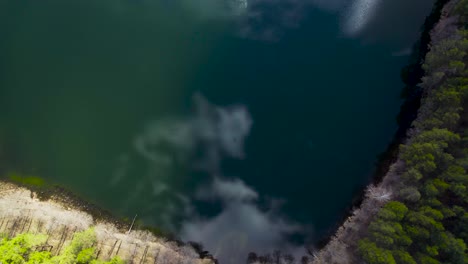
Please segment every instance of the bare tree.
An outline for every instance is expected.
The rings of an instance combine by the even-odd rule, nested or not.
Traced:
[[[248,255],[247,260],[247,264],[253,264],[257,262],[258,261],[258,257],[256,253],[252,252],[251,251]]]
[[[280,250],[275,250],[273,253],[273,263],[276,264],[282,264],[280,263],[281,259],[281,254]]]
[[[287,254],[283,256],[283,260],[285,264],[293,264],[295,260],[294,256],[290,254]]]

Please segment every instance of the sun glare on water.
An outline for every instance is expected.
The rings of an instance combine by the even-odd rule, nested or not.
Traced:
[[[381,0],[357,0],[352,3],[348,12],[347,12],[344,26],[344,30],[345,34],[352,36],[360,33],[368,23],[373,16]]]

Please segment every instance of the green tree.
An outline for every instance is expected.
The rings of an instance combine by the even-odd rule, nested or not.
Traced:
[[[95,248],[91,247],[92,248],[88,248],[81,250],[78,254],[76,258],[76,262],[79,264],[83,264],[90,263],[94,258]]]
[[[47,238],[43,235],[21,234],[12,239],[3,238],[0,243],[0,263],[21,264],[26,262],[25,256],[28,256],[31,252],[33,247],[41,244],[45,242]]]
[[[36,264],[49,263],[51,258],[51,256],[50,252],[46,251],[41,251],[43,252],[32,252],[29,256],[27,263],[28,264]]]
[[[21,234],[11,239],[4,237],[0,240],[0,263],[9,264],[124,264],[125,262],[116,257],[108,261],[104,261],[96,260],[94,255],[95,249],[93,245],[96,241],[96,237],[93,229],[89,229],[85,231],[76,233],[73,239],[70,243],[61,253],[56,256],[52,256],[50,252],[46,251],[35,251],[36,246],[43,244],[47,239],[46,235]]]
[[[369,264],[396,264],[396,262],[391,252],[391,251],[384,249],[380,248],[374,243],[367,239],[366,239],[359,241],[358,249],[363,259]]]
[[[397,251],[393,251],[392,253],[396,261],[396,263],[401,264],[417,264],[417,263],[411,255],[406,251],[400,250],[395,250]]]
[[[399,191],[399,195],[401,198],[402,199],[407,202],[411,202],[413,203],[419,201],[421,198],[421,194],[418,190],[417,188],[413,187],[406,187],[408,188],[404,188]]]

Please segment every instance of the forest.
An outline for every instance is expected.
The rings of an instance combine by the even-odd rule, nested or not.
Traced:
[[[19,263],[36,264],[40,263],[49,264],[83,264],[87,263],[94,264],[123,264],[124,262],[118,258],[114,258],[108,261],[104,261],[96,260],[96,249],[94,245],[96,244],[96,236],[93,228],[80,232],[75,233],[74,237],[68,246],[66,247],[57,255],[52,256],[51,252],[47,247],[48,236],[44,234],[35,234],[23,233],[9,239],[7,235],[2,235],[0,242],[0,263]]]
[[[443,14],[437,26],[433,29],[430,50],[427,54],[422,67],[425,73],[420,84],[424,94],[417,118],[408,132],[408,141],[400,146],[399,156],[403,163],[399,179],[393,183],[393,189],[398,191],[393,193],[393,199],[382,207],[370,223],[363,238],[358,243],[359,256],[368,264],[389,264],[400,263],[405,264],[468,263],[468,173],[468,71],[466,67],[468,47],[468,1],[463,0],[447,8],[453,10],[448,14]]]
[[[340,229],[341,235],[334,235],[324,250],[309,253],[313,256],[294,261],[290,256],[282,256],[280,252],[259,256],[252,253],[246,263],[331,263],[335,264],[350,263],[385,264],[457,264],[468,263],[468,120],[468,70],[466,66],[468,51],[468,0],[460,1],[437,1],[431,14],[427,19],[421,38],[416,45],[409,65],[402,72],[403,79],[407,85],[404,90],[405,101],[399,118],[401,127],[396,136],[403,137],[396,151],[389,149],[395,156],[394,165],[380,185],[371,185],[365,192],[366,201]]]

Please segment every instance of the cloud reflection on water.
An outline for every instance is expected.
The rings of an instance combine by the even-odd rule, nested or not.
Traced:
[[[303,231],[300,225],[286,220],[279,215],[274,205],[267,210],[261,210],[256,203],[260,195],[238,178],[233,180],[216,177],[210,186],[205,186],[199,191],[201,199],[221,199],[224,208],[216,217],[206,218],[199,215],[195,215],[183,223],[181,234],[185,240],[200,241],[224,264],[235,264],[244,263],[249,252],[253,251],[262,254],[271,252],[276,249],[280,249],[284,252],[289,252],[302,255],[305,251],[289,242],[287,236]]]
[[[287,31],[302,26],[306,20],[317,14],[313,10],[319,9],[324,12],[336,15],[339,27],[336,33],[337,37],[355,38],[362,40],[366,43],[386,43],[392,45],[394,49],[399,50],[409,47],[417,38],[417,34],[425,16],[429,13],[434,1],[418,0],[409,1],[405,0],[384,1],[380,0],[247,0],[247,4],[242,4],[237,0],[226,0],[222,1],[216,0],[181,0],[183,5],[190,6],[196,16],[209,20],[213,23],[218,23],[220,18],[224,21],[230,21],[234,24],[237,31],[237,35],[243,38],[264,41],[281,41]],[[310,34],[314,34],[314,27],[327,27],[319,23],[314,25],[308,24],[311,29]]]
[[[179,233],[184,240],[201,242],[211,252],[224,263],[242,264],[250,251],[265,252],[278,248],[298,251],[286,238],[301,231],[301,226],[281,217],[279,208],[273,203],[267,208],[260,209],[258,202],[261,195],[239,178],[225,178],[221,169],[221,161],[226,158],[241,159],[245,158],[244,143],[254,123],[246,107],[242,105],[235,105],[222,107],[212,104],[201,95],[197,94],[193,96],[194,110],[192,115],[184,118],[167,118],[149,123],[143,131],[134,140],[134,152],[148,164],[147,176],[137,181],[135,195],[128,198],[136,202],[140,193],[144,192],[144,188],[151,188],[155,204],[148,207],[148,213],[158,213],[153,216],[167,227]],[[180,165],[187,166],[196,171],[201,171],[210,175],[209,180],[203,183],[195,181],[193,194],[187,193],[172,184],[173,178],[178,176],[173,170]],[[197,211],[196,205],[217,202],[222,205],[219,212],[210,216],[203,215]],[[130,166],[128,158],[122,158],[122,166],[118,168],[115,181],[121,180],[124,169]],[[183,220],[180,226],[173,225],[181,215]],[[126,177],[132,176],[127,172]]]
[[[204,0],[200,1],[188,0],[182,0],[183,5],[188,6],[200,16],[206,19],[229,19],[233,21],[237,24],[239,35],[246,38],[269,41],[279,40],[283,34],[288,29],[298,27],[309,14],[311,9],[318,8],[330,12],[343,14],[342,28],[344,33],[350,36],[357,34],[362,30],[373,15],[380,0],[241,0]]]

